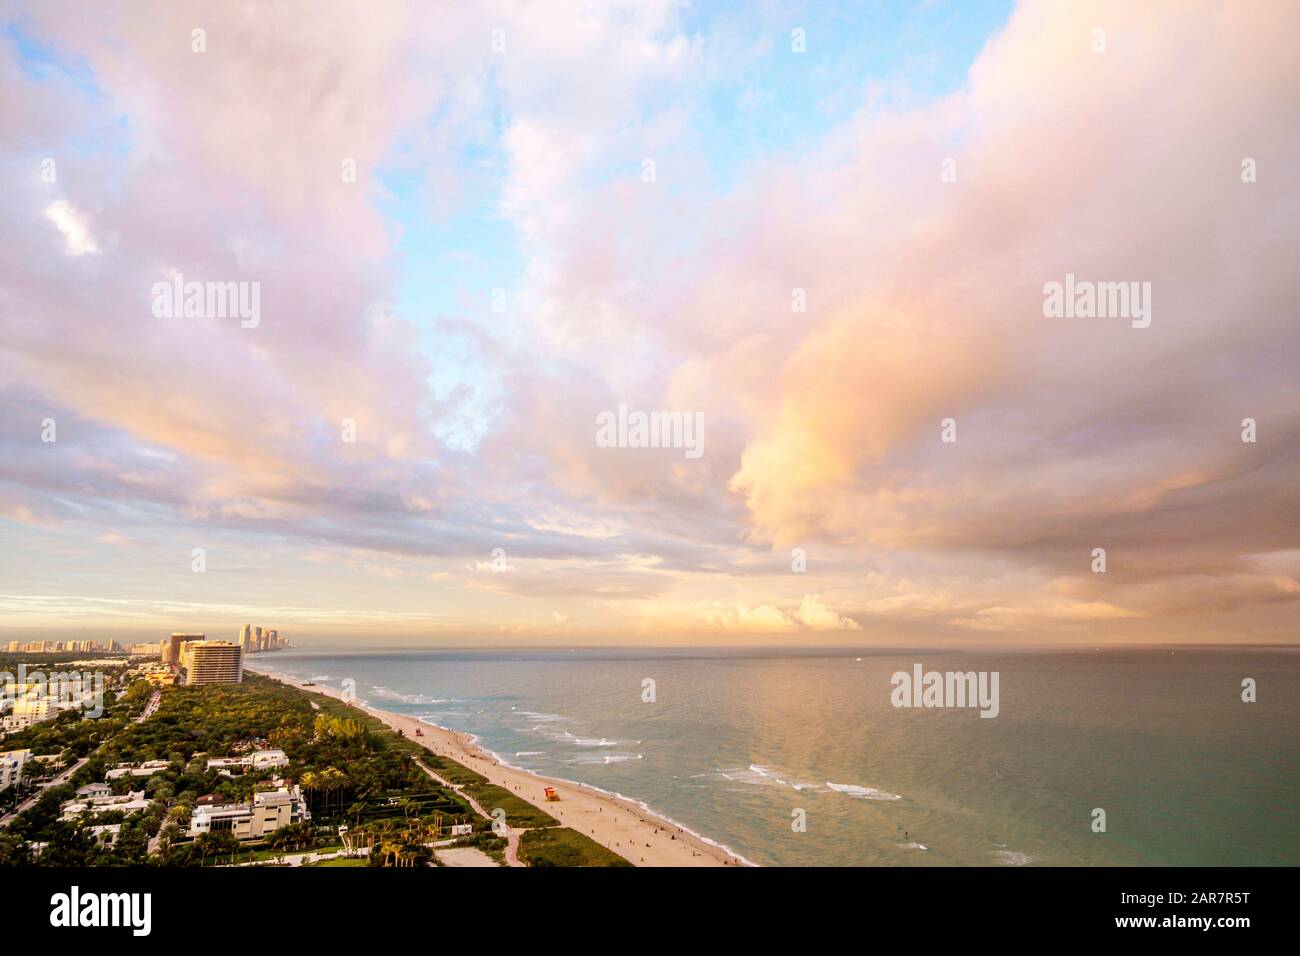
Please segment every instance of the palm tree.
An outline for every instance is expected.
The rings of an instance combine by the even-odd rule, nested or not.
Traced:
[[[309,796],[314,794],[317,790],[321,788],[321,777],[314,771],[307,771],[302,776],[299,782],[302,788]]]
[[[361,818],[365,811],[366,805],[364,802],[358,801],[351,804],[347,811],[346,816],[354,821],[354,825],[359,825]]]
[[[349,784],[348,777],[335,767],[329,766],[318,775],[318,786],[326,792],[326,809],[328,813],[331,801],[331,795],[338,795],[338,807],[341,809],[343,792],[347,789]]]

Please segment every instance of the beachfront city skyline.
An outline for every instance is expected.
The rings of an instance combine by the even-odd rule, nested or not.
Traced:
[[[0,641],[157,641],[178,630],[234,641],[248,620],[273,621],[297,646],[432,644],[1296,643],[1300,574],[1294,159],[1300,147],[1293,47],[1300,16],[1294,3],[1261,4],[1249,17],[1224,4],[713,5],[660,1],[636,4],[436,5],[213,6],[32,4],[0,7],[0,240]]]

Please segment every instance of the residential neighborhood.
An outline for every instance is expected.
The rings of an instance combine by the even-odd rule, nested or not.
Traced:
[[[325,865],[523,865],[506,836],[511,827],[558,827],[558,820],[449,759],[432,756],[425,747],[348,704],[241,671],[241,644],[208,641],[204,635],[176,633],[162,642],[158,658],[122,656],[103,660],[103,700],[51,711],[9,733],[0,760],[0,865],[135,865],[151,861],[168,866]],[[562,851],[593,862],[622,861],[573,831],[557,829],[532,862],[541,863],[557,840]],[[0,657],[0,668],[54,668],[71,662],[22,653]],[[490,813],[499,807],[507,815],[505,828]],[[26,686],[12,700],[25,700],[32,689]]]

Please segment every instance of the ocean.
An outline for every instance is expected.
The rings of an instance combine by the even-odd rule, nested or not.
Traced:
[[[1009,651],[613,649],[487,651],[279,652],[253,657],[250,665],[337,687],[352,679],[358,697],[375,706],[469,733],[508,764],[620,793],[762,865],[1013,866],[1180,865],[1300,865],[1300,648],[1165,648]],[[998,716],[983,719],[976,708],[895,707],[891,675],[926,670],[998,673]],[[1256,681],[1257,702],[1242,702],[1243,679]]]

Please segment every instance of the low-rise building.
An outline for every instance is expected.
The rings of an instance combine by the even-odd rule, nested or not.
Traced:
[[[27,729],[36,724],[52,719],[58,715],[59,709],[56,701],[38,691],[26,690],[14,699],[8,714],[0,722],[0,729],[7,733],[12,733]]]
[[[31,759],[31,750],[12,750],[0,754],[0,791],[16,785],[21,781],[23,768],[27,761]]]
[[[97,825],[90,827],[92,838],[97,842],[111,847],[115,844],[120,834],[121,824],[106,824],[104,825]]]
[[[144,790],[123,795],[108,795],[94,796],[65,802],[61,807],[61,819],[67,821],[86,815],[97,815],[101,813],[119,810],[128,813],[145,810],[150,806],[151,801],[146,799]]]
[[[283,750],[275,749],[268,749],[255,751],[249,754],[237,757],[214,758],[207,761],[207,769],[231,769],[238,768],[260,770],[272,769],[289,765],[289,759]]]
[[[192,813],[188,835],[193,838],[206,833],[230,833],[240,840],[257,839],[288,825],[309,820],[310,816],[299,786],[255,793],[251,803],[220,803],[215,795],[200,797]]]
[[[146,777],[167,770],[170,765],[167,760],[153,760],[143,762],[138,765],[127,763],[118,765],[114,768],[106,771],[105,776],[108,780],[116,779],[129,775],[133,777]]]

